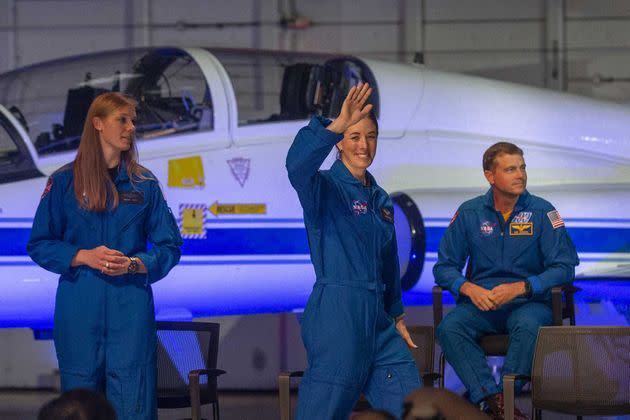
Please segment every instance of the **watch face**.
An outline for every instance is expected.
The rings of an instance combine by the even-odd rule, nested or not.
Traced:
[[[130,258],[130,263],[128,267],[128,273],[133,274],[135,274],[137,270],[138,264],[136,258],[132,258],[134,257]]]

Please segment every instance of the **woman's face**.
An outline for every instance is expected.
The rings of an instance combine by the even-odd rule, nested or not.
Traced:
[[[366,117],[361,120],[357,123],[347,128],[341,141],[337,143],[340,153],[340,158],[345,165],[352,170],[363,171],[367,169],[371,164],[375,156],[377,144],[377,133],[375,124],[371,119]]]
[[[104,150],[109,150],[120,153],[129,150],[133,141],[135,130],[136,113],[134,108],[130,106],[128,107],[122,107],[116,110],[104,118],[95,117],[93,123],[99,134],[101,144]]]

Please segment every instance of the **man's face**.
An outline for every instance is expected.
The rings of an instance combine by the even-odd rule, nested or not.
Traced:
[[[495,166],[492,171],[486,170],[484,174],[486,178],[495,191],[501,194],[512,197],[519,196],[525,191],[527,180],[526,166],[523,157],[517,154],[500,154],[495,159]]]

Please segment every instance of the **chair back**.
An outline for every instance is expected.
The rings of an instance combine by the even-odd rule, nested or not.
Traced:
[[[425,373],[434,372],[434,347],[435,345],[434,330],[433,326],[410,325],[406,327],[413,341],[419,348],[414,349],[410,349],[417,366],[418,370],[421,374]]]
[[[188,377],[190,371],[198,369],[215,369],[217,365],[220,324],[216,323],[200,322],[175,322],[160,321],[156,322],[157,330],[157,376],[158,408],[178,408],[190,406],[189,382]],[[217,401],[217,384],[216,377],[208,379],[207,376],[201,376],[201,405]]]
[[[554,326],[543,327],[539,330],[532,368],[532,403],[535,408],[577,415],[597,415],[610,416],[630,413],[630,327],[598,327]]]

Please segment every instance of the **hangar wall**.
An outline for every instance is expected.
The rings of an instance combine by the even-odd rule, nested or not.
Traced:
[[[153,45],[190,45],[352,53],[374,58],[410,62],[419,55],[426,64],[435,68],[472,73],[494,78],[538,86],[562,89],[581,94],[625,102],[630,102],[630,4],[623,0],[527,0],[479,0],[472,2],[453,0],[356,0],[350,1],[264,0],[181,0],[176,3],[166,0],[138,0],[131,2],[120,0],[1,0],[0,7],[0,49],[8,53],[0,55],[0,72],[47,59],[98,50]],[[296,16],[310,19],[311,25],[303,29],[290,29],[300,24],[280,25],[283,18],[289,22]]]
[[[407,62],[418,59],[435,68],[469,73],[542,87],[548,87],[596,97],[630,103],[630,4],[624,0],[528,0],[478,0],[471,2],[452,0],[356,0],[352,1],[262,0],[179,0],[175,8],[171,0],[0,0],[0,72],[52,58],[101,50],[154,45],[191,45],[350,53],[367,57]],[[304,365],[297,324],[291,315],[265,315],[257,317],[232,317],[221,319],[225,344],[220,365],[231,373],[221,383],[228,388],[272,388],[278,369],[296,369]],[[33,387],[50,385],[55,378],[50,375],[56,364],[52,341],[33,341],[29,330],[0,330],[0,387]],[[295,15],[311,19],[311,27],[300,29],[279,24],[283,17],[290,21]]]

